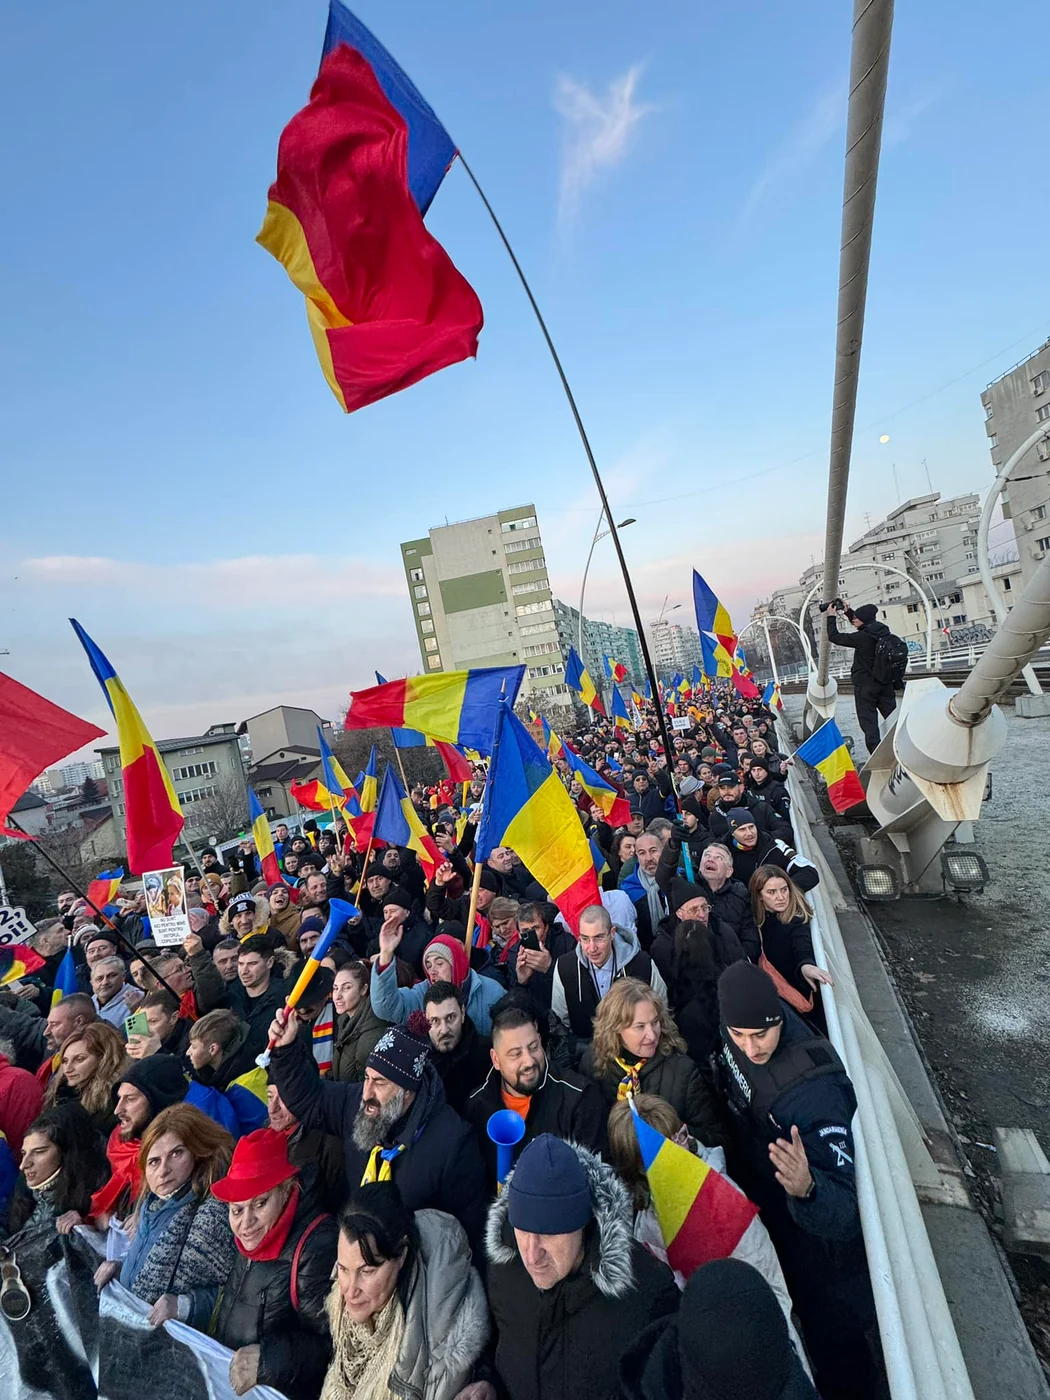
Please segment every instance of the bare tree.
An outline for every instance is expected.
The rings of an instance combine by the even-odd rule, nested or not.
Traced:
[[[247,794],[244,786],[232,775],[227,775],[215,781],[213,794],[184,806],[187,835],[195,842],[213,837],[218,841],[224,841],[248,831],[250,825]]]

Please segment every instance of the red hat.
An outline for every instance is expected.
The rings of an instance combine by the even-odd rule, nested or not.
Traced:
[[[445,955],[451,959],[452,973],[451,981],[457,987],[461,987],[469,976],[470,964],[463,943],[449,935],[441,934],[429,941],[424,950],[424,964],[427,952],[434,948],[438,948]]]
[[[288,1141],[285,1135],[267,1126],[238,1139],[228,1173],[211,1187],[212,1194],[219,1200],[229,1203],[244,1202],[271,1190],[282,1182],[297,1174],[297,1168],[289,1163],[287,1152]]]

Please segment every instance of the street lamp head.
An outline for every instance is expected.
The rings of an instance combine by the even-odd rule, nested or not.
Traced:
[[[630,517],[618,523],[617,528],[622,529],[632,524],[637,523],[636,518]]]

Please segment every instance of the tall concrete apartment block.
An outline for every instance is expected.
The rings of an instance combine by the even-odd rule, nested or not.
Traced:
[[[1050,450],[1050,340],[1046,341],[1032,354],[989,385],[981,396],[993,467],[997,470],[1041,424],[1046,426],[1048,437],[1037,443],[1015,468],[1002,498],[1004,516],[1013,521],[1018,550],[1022,584],[1026,584],[1050,548]]]
[[[521,693],[557,703],[569,702],[549,581],[535,506],[529,503],[488,516],[431,529],[426,538],[403,542],[401,551],[424,672],[525,663],[528,671]]]

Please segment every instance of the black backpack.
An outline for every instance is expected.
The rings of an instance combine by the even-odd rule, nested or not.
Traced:
[[[905,673],[910,655],[906,642],[894,634],[888,633],[877,639],[872,666],[873,677],[877,683],[899,689],[903,686]]]

